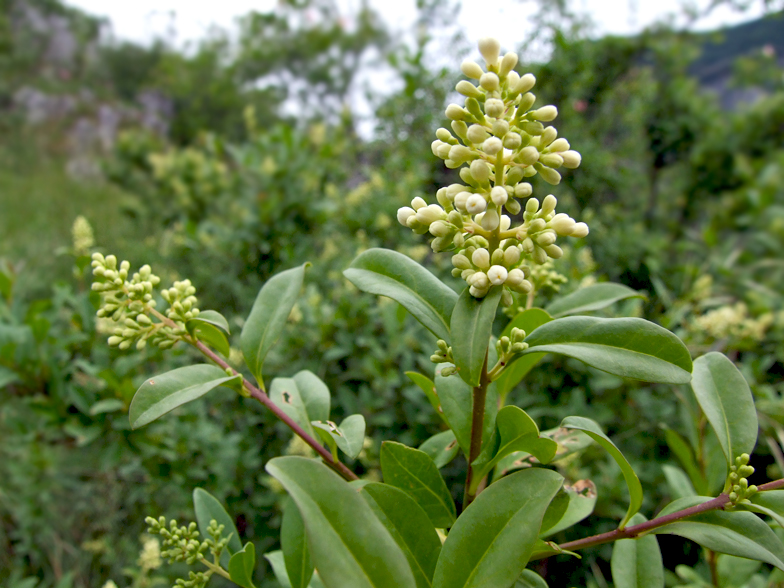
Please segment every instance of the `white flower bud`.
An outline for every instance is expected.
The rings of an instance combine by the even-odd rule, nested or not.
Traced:
[[[536,120],[544,122],[548,122],[554,120],[557,116],[558,112],[556,107],[552,105],[548,105],[536,110],[531,112],[532,117]]]
[[[542,154],[539,160],[543,165],[552,168],[557,168],[562,167],[564,159],[558,154],[556,153]]]
[[[581,238],[587,236],[589,232],[589,228],[587,224],[583,222],[580,222],[575,224],[571,232],[571,236]]]
[[[466,59],[462,62],[461,66],[461,70],[467,77],[479,80],[484,72],[480,65],[474,61]]]
[[[523,182],[516,185],[514,189],[514,196],[517,198],[526,198],[532,195],[532,188],[531,184]]]
[[[504,264],[509,267],[516,265],[519,261],[521,256],[521,252],[518,246],[513,246],[508,248],[504,252]]]
[[[561,153],[570,149],[570,145],[565,138],[559,138],[550,144],[550,151],[554,153]]]
[[[469,259],[465,255],[461,254],[457,254],[452,257],[452,262],[455,267],[461,270],[474,269]]]
[[[429,232],[436,237],[446,237],[453,234],[454,230],[454,227],[448,223],[442,220],[440,220],[432,223],[429,228]]]
[[[420,197],[415,197],[411,202],[411,204],[412,208],[416,211],[427,206],[427,204],[425,200]]]
[[[450,147],[449,158],[454,161],[462,163],[469,160],[473,154],[469,148],[462,145],[455,145]]]
[[[410,216],[415,215],[415,211],[409,207],[401,207],[397,213],[397,218],[400,224],[407,227],[407,222]]]
[[[521,146],[522,142],[522,138],[518,133],[514,132],[510,132],[504,136],[503,142],[503,146],[508,149],[512,150],[516,150]]]
[[[498,118],[504,115],[505,107],[503,100],[492,98],[485,101],[485,113],[489,116],[494,118]]]
[[[558,133],[555,127],[550,126],[545,128],[542,134],[539,138],[538,143],[539,148],[543,149],[550,145],[554,141],[556,140]]]
[[[479,50],[488,65],[494,65],[497,63],[500,53],[500,43],[497,39],[490,37],[486,37],[479,40],[478,45]]]
[[[516,159],[525,165],[531,165],[538,161],[539,157],[539,152],[537,148],[533,146],[529,146],[522,149]]]
[[[498,228],[500,221],[499,212],[494,208],[489,209],[485,212],[480,224],[485,230],[490,231],[494,231]]]
[[[504,137],[509,131],[509,124],[506,120],[500,119],[494,122],[492,126],[492,131],[495,136],[500,137]]]
[[[499,70],[499,75],[503,77],[507,76],[514,68],[518,62],[518,55],[512,52],[508,52],[503,56]]]
[[[453,201],[456,195],[462,191],[466,190],[466,186],[459,184],[455,183],[450,185],[446,188],[446,195],[449,200]]]
[[[492,156],[502,151],[503,147],[502,141],[496,137],[490,137],[483,143],[482,148],[485,153]]]
[[[518,94],[523,94],[529,92],[534,86],[536,82],[536,77],[532,74],[528,73],[519,78],[519,80],[513,89],[514,92]],[[528,108],[531,106],[529,104]]]
[[[451,147],[449,144],[441,142],[438,148],[435,153],[437,157],[444,160],[448,159],[450,153]]]
[[[489,92],[494,92],[498,90],[500,86],[500,83],[498,75],[492,72],[487,72],[482,75],[480,79],[480,86]]]
[[[469,126],[467,134],[468,140],[473,143],[479,144],[483,142],[487,139],[488,135],[487,130],[481,125],[477,124],[473,124]]]
[[[479,289],[485,289],[490,286],[489,282],[488,277],[484,272],[477,272],[472,275],[466,280],[469,285],[475,287]]]
[[[427,225],[439,220],[446,220],[447,215],[441,207],[435,204],[431,204],[431,205],[421,208],[416,211],[416,217],[418,222]]]
[[[552,185],[556,185],[560,183],[561,177],[559,173],[553,169],[548,167],[543,166],[537,170],[538,172],[544,180],[548,183]]]
[[[548,256],[553,259],[560,259],[563,255],[563,250],[558,246],[554,244],[551,244],[544,247],[544,249]]]
[[[471,196],[467,199],[466,204],[466,210],[471,214],[478,214],[484,212],[486,209],[487,203],[483,196],[479,194],[471,194]]]
[[[530,238],[525,238],[522,243],[523,252],[529,254],[533,252],[535,248],[535,246],[532,239]]]
[[[508,270],[502,266],[498,265],[493,265],[487,272],[487,276],[489,281],[494,285],[502,285],[506,280],[508,276]]]
[[[460,121],[464,120],[466,113],[464,109],[456,104],[451,104],[446,108],[445,115],[451,120],[456,121]]]
[[[436,130],[436,135],[438,139],[445,142],[454,141],[454,138],[448,129],[441,127]]]
[[[546,196],[543,201],[541,210],[543,215],[547,215],[554,211],[557,205],[557,200],[554,195],[550,194],[551,195]]]
[[[546,227],[546,222],[540,218],[536,218],[528,223],[528,234],[534,234],[544,230]]]
[[[471,259],[474,265],[475,266],[481,269],[486,269],[490,267],[490,256],[488,250],[484,248],[479,248],[473,252]]]
[[[558,233],[560,236],[567,236],[571,235],[576,222],[565,213],[560,213],[555,215],[547,225]]]
[[[474,179],[480,183],[485,183],[488,181],[490,174],[490,169],[488,165],[485,161],[481,160],[474,160],[470,165],[470,172]]]
[[[509,270],[507,277],[506,282],[509,286],[519,286],[525,279],[524,273],[519,269],[515,269]]]
[[[581,163],[581,155],[577,151],[570,150],[559,153],[563,160],[563,166],[569,169],[576,169]]]
[[[493,202],[498,206],[502,206],[506,203],[508,199],[508,195],[506,189],[501,186],[496,186],[490,191],[490,196]]]
[[[467,203],[468,199],[472,196],[472,193],[465,191],[458,193],[455,197],[453,202],[456,208],[461,211],[467,211]]]
[[[541,233],[536,237],[536,241],[540,246],[544,247],[552,245],[556,242],[556,233],[550,230],[546,230]]]
[[[528,92],[523,95],[518,106],[518,114],[520,116],[531,108],[535,102],[536,98],[534,94]]]
[[[509,229],[511,225],[511,218],[507,215],[501,215],[500,222],[500,229],[501,231],[505,231]]]
[[[532,214],[536,213],[539,208],[539,202],[536,198],[532,198],[527,201],[525,209],[527,213]]]
[[[479,98],[483,96],[483,93],[472,83],[466,80],[460,80],[456,86],[456,90],[461,94],[467,97]],[[489,74],[483,74],[482,78]]]
[[[438,157],[438,150],[440,146],[445,145],[446,144],[439,140],[436,140],[431,143],[431,151],[434,155]]]
[[[473,286],[469,287],[469,292],[473,297],[478,298],[482,298],[486,296],[489,290],[485,289],[480,289]]]

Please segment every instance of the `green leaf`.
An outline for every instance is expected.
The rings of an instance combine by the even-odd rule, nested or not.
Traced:
[[[292,588],[307,588],[314,571],[306,539],[304,523],[296,504],[289,500],[284,509],[281,526],[280,538],[288,580]]]
[[[224,568],[229,562],[229,556],[235,554],[243,549],[234,521],[224,508],[221,503],[204,489],[196,488],[193,492],[194,509],[200,533],[203,539],[210,537],[208,530],[211,520],[215,520],[217,524],[224,526],[222,537],[229,537],[226,551],[222,554],[221,561]]]
[[[285,324],[303,285],[305,270],[309,264],[304,264],[277,274],[268,280],[261,289],[242,330],[240,341],[241,347],[246,363],[258,382],[262,384],[262,368],[266,356],[281,334]]]
[[[129,410],[131,428],[136,429],[149,423],[178,407],[199,398],[215,388],[235,382],[241,381],[241,375],[227,376],[226,372],[217,367],[205,364],[200,364],[176,369],[145,381],[134,395]]]
[[[604,433],[596,422],[586,418],[573,416],[565,418],[561,424],[561,427],[581,430],[602,446],[607,451],[620,467],[630,493],[630,504],[626,514],[618,528],[623,529],[634,514],[638,512],[642,504],[643,491],[639,480],[632,467],[620,451]]]
[[[751,454],[757,441],[758,427],[757,415],[752,394],[746,381],[734,364],[721,353],[711,352],[695,360],[692,388],[701,407],[718,438],[729,465],[733,464],[735,458],[743,453]]]
[[[676,456],[688,474],[692,484],[696,490],[697,494],[704,495],[709,494],[709,486],[707,481],[696,462],[692,449],[688,442],[679,434],[665,425],[661,425],[665,433],[665,439],[669,448]]]
[[[230,334],[230,328],[227,319],[219,312],[212,310],[203,310],[194,318],[189,321],[208,323],[222,330],[227,334]]]
[[[550,502],[561,487],[563,478],[554,471],[537,468],[514,473],[495,482],[485,489],[463,513],[452,528],[443,546],[435,572],[433,584],[434,588],[494,588],[513,585],[522,572],[530,557],[537,539],[543,517]]]
[[[509,365],[502,373],[497,382],[499,394],[502,399],[536,366],[546,354],[542,353],[533,353],[518,358]],[[505,327],[503,335],[510,336],[512,328],[520,328],[529,336],[535,329],[552,320],[549,314],[542,309],[532,308],[520,313]]]
[[[406,556],[414,576],[418,588],[429,588],[432,584],[433,575],[441,548],[441,541],[427,514],[406,492],[387,484],[371,483],[362,487],[362,493],[380,520],[385,526]]]
[[[754,514],[749,512],[727,512],[715,510],[692,516],[687,519],[675,522],[653,530],[653,534],[674,534],[691,540],[707,548],[717,552],[762,561],[784,570],[784,545],[766,523]],[[677,500],[666,507],[659,513],[658,518],[713,499],[706,497],[689,497]]]
[[[294,378],[279,378],[274,379],[270,386],[269,395],[270,399],[311,436],[316,435],[310,423],[314,420],[310,417],[296,381]]]
[[[358,256],[344,272],[344,276],[362,291],[391,298],[403,306],[422,324],[438,338],[450,341],[450,320],[458,295],[426,269],[406,256],[394,251],[383,249],[369,249]]]
[[[642,294],[622,284],[608,283],[595,284],[578,290],[551,303],[546,309],[552,317],[556,318],[599,310],[621,300],[632,298],[646,298]]]
[[[441,371],[446,367],[451,367],[450,363],[443,363],[436,366],[435,387],[440,400],[443,415],[448,425],[453,431],[458,442],[465,455],[469,455],[472,421],[473,389],[456,375],[445,377],[441,376]],[[494,382],[488,388],[486,396],[483,426],[483,446],[489,443],[495,431],[495,420],[498,410],[498,398]]]
[[[447,422],[442,410],[440,400],[436,392],[435,385],[431,379],[423,375],[416,372],[409,371],[404,373],[415,384],[421,389],[440,418],[445,422]]]
[[[516,582],[513,588],[549,588],[546,582],[543,578],[533,571],[526,568]]]
[[[293,377],[309,420],[316,420],[325,421],[329,419],[330,411],[330,391],[324,382],[313,373],[307,370],[302,370]]]
[[[226,357],[230,356],[230,346],[225,334],[222,330],[210,323],[199,320],[200,316],[186,322],[186,327],[189,333],[200,341],[208,345]]]
[[[272,568],[276,581],[284,588],[291,588],[291,586],[285,566],[284,556],[281,550],[276,550],[263,555],[264,557],[269,563]]]
[[[557,555],[569,555],[581,559],[581,556],[577,553],[561,549],[557,543],[550,541],[545,541],[539,538],[535,543],[530,557],[530,561],[546,558]]]
[[[560,518],[555,522],[547,527],[543,523],[540,537],[546,538],[572,526],[588,517],[593,512],[597,499],[597,494],[595,484],[590,480],[580,480],[572,485],[564,485],[562,489],[562,494],[567,498],[568,502],[565,510]]]
[[[654,535],[646,535],[635,539],[624,539],[614,542],[611,563],[612,578],[615,588],[661,588],[665,585],[663,562],[657,539]],[[641,524],[647,520],[644,516],[638,513],[630,521],[631,525]]]
[[[533,455],[542,463],[547,464],[553,459],[558,448],[557,442],[545,437],[540,437],[538,427],[531,417],[523,410],[515,406],[506,406],[499,410],[496,419],[496,426],[498,431],[497,444],[488,444],[477,459],[471,464],[478,469],[474,475],[475,482],[470,489],[471,493],[475,492],[477,486],[488,472],[504,457],[514,452],[523,451]]]
[[[100,400],[91,406],[89,412],[90,415],[95,415],[119,411],[124,409],[125,405],[121,400],[114,398]]]
[[[255,588],[252,581],[253,572],[255,567],[255,549],[252,543],[248,542],[243,549],[231,556],[228,566],[228,571],[232,581],[240,586],[244,588]]]
[[[755,493],[750,499],[751,505],[743,505],[750,509],[767,515],[774,519],[780,526],[784,527],[784,490],[773,490]]]
[[[676,466],[668,465],[664,464],[662,467],[672,499],[676,499],[698,495],[693,486],[686,472]]]
[[[479,385],[497,308],[504,288],[494,286],[484,298],[478,299],[471,295],[468,288],[464,289],[456,303],[451,317],[452,351],[460,377],[468,384],[474,387]]]
[[[16,383],[21,381],[17,374],[13,371],[0,365],[0,390],[1,390],[10,384]]]
[[[557,353],[578,359],[593,367],[619,376],[654,382],[679,384],[688,383],[691,378],[692,363],[688,350],[679,338],[665,329],[646,320],[635,318],[608,319],[592,317],[568,317],[554,320],[538,328],[525,339],[529,346],[523,354],[546,352]]]
[[[453,431],[449,430],[435,435],[426,440],[418,449],[428,455],[434,462],[439,469],[451,462],[458,453],[460,448]]]
[[[550,461],[555,462],[566,458],[574,454],[582,451],[593,443],[592,438],[580,431],[565,429],[559,427],[542,432],[542,435],[548,437],[557,443],[558,447],[555,457]],[[539,464],[539,460],[527,452],[520,451],[512,453],[501,459],[496,466],[494,477],[498,478],[513,470]]]
[[[436,528],[447,528],[452,526],[456,517],[456,509],[450,493],[434,462],[426,453],[396,442],[386,441],[382,444],[380,459],[384,482],[405,491],[423,508]]]
[[[351,415],[342,421],[339,427],[331,421],[322,422],[320,421],[311,421],[312,425],[323,439],[329,443],[330,438],[337,447],[352,459],[356,459],[363,447],[366,426],[364,417],[358,414],[356,415]],[[322,433],[326,433],[327,437]]]
[[[405,556],[392,537],[363,498],[340,476],[318,461],[296,456],[272,458],[266,465],[266,470],[283,485],[297,505],[303,519],[313,562],[326,586],[346,588],[415,588],[416,584]]]

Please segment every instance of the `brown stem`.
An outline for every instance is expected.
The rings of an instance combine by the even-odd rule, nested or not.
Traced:
[[[709,566],[711,577],[711,581],[714,588],[720,588],[719,577],[717,565],[717,557],[716,552],[711,550],[707,550],[706,558]]]
[[[488,353],[486,352],[481,374],[479,386],[473,388],[472,414],[471,437],[468,464],[468,469],[465,486],[465,492],[463,504],[463,510],[469,506],[479,492],[478,488],[473,494],[470,490],[473,480],[474,470],[472,464],[480,455],[482,447],[482,439],[485,405],[487,389],[490,383],[487,367],[488,357]]]
[[[268,395],[247,380],[243,377],[243,387],[249,392],[252,397],[258,401],[272,412],[320,455],[325,462],[329,466],[348,481],[359,479],[350,469],[341,462],[334,459],[331,453],[312,437],[271,400]],[[234,374],[239,374],[219,356],[202,342],[195,339],[190,343],[224,370],[229,369]]]

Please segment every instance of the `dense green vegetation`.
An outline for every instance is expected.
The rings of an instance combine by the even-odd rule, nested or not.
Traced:
[[[415,447],[441,427],[420,390],[400,375],[408,369],[427,370],[435,341],[399,306],[359,295],[340,273],[361,249],[395,245],[446,277],[451,266],[396,222],[395,210],[453,178],[429,150],[454,78],[429,66],[427,54],[439,49],[435,28],[451,7],[439,0],[419,3],[421,26],[413,48],[399,43],[371,11],[363,8],[349,29],[328,0],[287,1],[275,15],[250,14],[235,35],[216,35],[186,55],[161,42],[149,47],[97,42],[98,22],[52,0],[26,3],[71,23],[79,48],[70,62],[56,67],[45,60],[46,34],[13,26],[23,2],[0,1],[0,390],[0,584],[14,588],[99,586],[111,578],[120,586],[150,586],[152,577],[171,582],[181,569],[149,568],[138,562],[146,513],[188,518],[192,487],[203,487],[227,503],[243,536],[253,537],[260,555],[275,546],[282,494],[261,467],[273,455],[303,451],[284,428],[253,402],[225,390],[138,431],[129,430],[127,408],[134,391],[150,373],[190,362],[189,352],[120,352],[108,349],[88,286],[85,254],[107,249],[137,264],[148,263],[165,279],[192,279],[202,308],[221,309],[237,333],[261,284],[275,272],[310,260],[303,301],[295,307],[284,341],[267,363],[270,373],[309,368],[328,383],[340,414],[364,413],[370,439],[357,467],[377,477],[380,442],[391,437]],[[559,271],[570,281],[546,278],[535,303],[595,281],[615,280],[648,294],[646,301],[628,301],[612,312],[641,315],[675,331],[695,354],[718,349],[738,362],[761,408],[757,472],[784,477],[784,262],[784,90],[781,67],[757,46],[745,54],[724,46],[716,55],[738,57],[735,80],[768,91],[755,103],[724,112],[717,98],[700,90],[693,63],[704,68],[703,37],[659,29],[631,38],[588,39],[562,21],[549,62],[518,65],[537,76],[540,102],[558,105],[560,125],[583,156],[582,171],[552,189],[564,209],[591,222],[587,242],[568,251]],[[559,357],[549,357],[512,399],[549,429],[569,414],[590,413],[610,434],[636,423],[633,435],[617,438],[648,489],[643,510],[652,514],[675,492],[660,466],[680,464],[663,423],[686,437],[696,435],[690,415],[677,412],[673,386],[643,386]],[[94,116],[91,106],[33,126],[13,98],[23,86],[60,96],[88,89],[105,104],[126,105],[151,88],[172,101],[168,135],[162,137],[126,120],[111,150],[94,149],[102,178],[76,179],[65,173],[70,131],[79,115]],[[607,529],[626,508],[623,478],[601,451],[591,450],[562,473],[571,479],[592,478],[600,490],[595,528],[561,532],[563,540]],[[344,106],[366,56],[378,53],[402,84],[372,97],[377,125],[371,139],[357,135],[358,119]],[[540,569],[552,585],[606,586],[610,551],[601,547],[583,552],[583,563],[557,558]],[[666,562],[692,566],[698,559],[698,546],[676,538],[661,537]],[[90,221],[96,243],[74,243],[70,230],[78,214]],[[687,572],[671,569],[667,585],[697,585]],[[455,481],[464,478],[465,462],[456,461],[443,471]],[[307,10],[319,15],[313,25],[303,17]],[[575,392],[558,395],[564,382]],[[258,581],[273,586],[269,572]]]

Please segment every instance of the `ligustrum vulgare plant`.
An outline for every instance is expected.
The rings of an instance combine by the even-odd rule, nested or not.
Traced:
[[[431,234],[433,252],[451,251],[454,275],[466,283],[459,294],[409,257],[391,250],[373,249],[361,253],[343,274],[362,292],[391,297],[433,334],[433,374],[406,373],[428,398],[445,429],[417,448],[386,440],[379,453],[383,482],[360,479],[340,458],[356,459],[363,447],[366,423],[362,415],[347,416],[339,425],[330,420],[330,390],[308,370],[265,382],[264,361],[283,330],[305,280],[307,264],[277,274],[263,286],[242,329],[240,345],[251,381],[229,366],[228,322],[218,311],[196,309],[195,287],[186,279],[164,290],[148,265],[133,274],[127,262],[95,254],[93,288],[102,295],[99,317],[115,324],[109,343],[124,349],[152,344],[165,348],[182,342],[197,348],[209,362],[180,368],[151,378],[139,388],[130,407],[131,427],[138,428],[222,385],[261,402],[315,451],[315,457],[285,456],[269,460],[265,469],[291,496],[282,518],[281,550],[265,554],[282,586],[342,588],[501,588],[545,586],[547,581],[528,567],[530,562],[614,541],[611,567],[615,588],[663,587],[665,574],[656,534],[675,534],[704,546],[714,573],[720,554],[757,560],[784,570],[784,545],[763,516],[784,527],[784,479],[756,486],[747,483],[759,425],[750,386],[728,358],[714,351],[693,360],[678,336],[640,318],[598,318],[587,314],[640,294],[620,284],[600,283],[581,289],[542,308],[535,307],[537,289],[552,273],[552,261],[563,256],[557,238],[584,238],[589,227],[556,210],[556,197],[535,198],[527,178],[538,175],[551,185],[560,182],[559,168],[577,168],[582,158],[548,123],[558,115],[554,105],[533,109],[535,76],[516,74],[517,55],[501,55],[498,41],[484,38],[478,45],[486,66],[466,60],[461,69],[469,79],[456,84],[466,103],[446,108],[452,129],[439,128],[431,148],[463,181],[438,189],[435,205],[418,198],[399,211],[398,221],[418,234]],[[641,512],[644,490],[629,462],[597,423],[584,415],[566,417],[557,429],[542,431],[523,409],[506,403],[507,396],[548,353],[568,356],[616,376],[669,385],[690,385],[693,397],[673,393],[673,401],[691,405],[701,426],[690,442],[667,430],[685,469],[670,472],[680,479],[681,496],[648,520]],[[203,586],[215,573],[252,588],[256,554],[253,543],[242,544],[232,517],[203,488],[194,491],[196,525],[149,517],[149,532],[163,537],[165,550],[160,556],[198,566],[180,586]],[[614,530],[558,545],[548,538],[590,516],[597,501],[597,486],[589,480],[566,480],[564,464],[593,443],[605,450],[617,464],[628,488],[628,508]],[[462,502],[458,508],[440,470],[461,452],[468,463]],[[723,474],[716,484],[703,442],[712,427]],[[497,338],[492,329],[500,306],[511,319]]]

